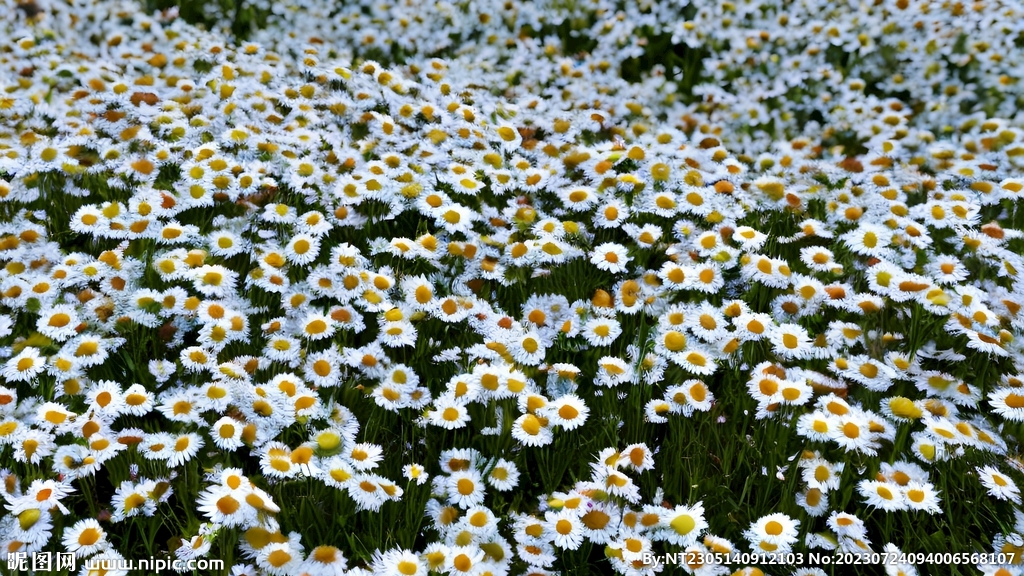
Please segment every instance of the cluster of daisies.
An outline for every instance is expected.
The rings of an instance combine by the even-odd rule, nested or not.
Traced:
[[[1,0],[0,88],[0,453],[5,458],[0,544],[9,553],[60,549],[90,559],[127,557],[129,527],[170,525],[172,553],[183,559],[237,555],[231,574],[550,575],[593,559],[629,576],[659,573],[661,552],[918,551],[878,527],[948,514],[943,474],[960,471],[992,525],[974,526],[992,551],[1024,555],[1018,447],[1024,413],[1023,125],[1013,116],[1020,96],[1012,67],[1018,47],[1014,6],[893,2],[860,11],[808,2],[765,6],[731,2],[459,3],[311,3],[301,11],[273,3],[274,25],[242,43],[200,30],[166,12],[149,15],[130,2]],[[661,446],[691,421],[736,444],[769,437],[787,464],[760,471],[772,501],[741,526],[726,513],[706,512],[690,478],[680,479],[681,455]],[[363,549],[311,529],[317,523],[289,497],[297,488],[351,532],[396,509],[419,521]],[[684,94],[664,65],[623,77],[659,41],[676,47],[670,60],[709,81]],[[685,567],[690,574],[729,574],[737,567],[710,562]],[[600,38],[574,55],[566,38]]]
[[[648,129],[665,117],[709,124],[732,149],[752,157],[783,152],[790,144],[778,141],[813,135],[826,145],[862,143],[891,128],[922,129],[937,135],[952,135],[987,116],[1014,117],[1024,96],[1018,63],[1024,58],[1019,23],[1024,15],[1018,2],[989,0],[968,4],[935,0],[896,0],[856,6],[808,0],[764,2],[700,0],[680,2],[594,0],[587,2],[492,0],[443,2],[355,2],[340,6],[328,0],[315,0],[287,8],[268,0],[246,3],[274,24],[251,35],[261,45],[300,60],[305,47],[327,48],[344,58],[370,58],[419,65],[435,57],[443,58],[480,85],[499,86],[511,98],[530,103],[543,94],[542,106],[568,108],[580,101]],[[637,61],[654,67],[650,74],[637,74]]]

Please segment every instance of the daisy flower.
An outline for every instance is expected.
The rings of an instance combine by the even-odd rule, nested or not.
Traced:
[[[807,512],[807,514],[813,517],[817,517],[821,516],[828,510],[829,504],[829,495],[816,488],[809,487],[796,495],[796,503]]]
[[[292,478],[299,474],[300,470],[295,461],[292,450],[286,445],[278,441],[274,441],[266,444],[260,451],[260,468],[264,474],[276,478]]]
[[[147,433],[142,442],[137,448],[147,460],[166,460],[170,458],[173,452],[174,444],[175,440],[174,436],[164,432]]]
[[[444,472],[449,474],[454,472],[471,468],[479,468],[481,464],[481,454],[477,450],[470,448],[461,448],[444,450],[441,454],[439,460],[440,467]]]
[[[445,480],[449,504],[465,509],[482,504],[485,495],[484,491],[485,487],[482,477],[475,469],[467,469],[452,472]]]
[[[474,545],[467,546],[453,546],[450,550],[445,559],[444,565],[447,573],[451,576],[468,576],[479,573],[480,565],[484,559],[484,552],[478,547]]]
[[[309,265],[318,257],[320,249],[320,241],[317,237],[304,233],[294,234],[285,247],[284,252],[285,258],[291,263],[301,266]]]
[[[840,478],[845,466],[843,462],[833,463],[817,456],[812,458],[801,460],[799,464],[801,471],[802,479],[812,488],[816,488],[824,492],[828,492],[839,488]]]
[[[912,440],[911,451],[918,459],[928,463],[947,460],[951,455],[951,450],[947,449],[945,443],[936,439],[933,435],[922,432],[916,432],[911,435]]]
[[[297,366],[300,360],[300,356],[301,344],[297,339],[282,335],[277,335],[268,339],[263,351],[264,355],[271,360],[293,366]]]
[[[431,304],[427,309],[434,317],[438,318],[447,323],[454,323],[462,321],[474,311],[474,301],[465,297],[446,296],[433,300]]]
[[[609,272],[613,274],[618,274],[627,271],[627,266],[632,258],[628,254],[626,247],[616,243],[604,243],[595,247],[590,254],[590,262],[595,265],[598,269]]]
[[[716,400],[706,383],[701,380],[692,379],[684,382],[679,386],[678,392],[682,393],[686,401],[686,405],[692,409],[704,412],[709,411]],[[679,398],[674,394],[671,399],[678,402]]]
[[[208,297],[221,298],[225,297],[234,291],[238,276],[237,273],[223,266],[217,265],[204,265],[191,271],[191,275],[193,279],[193,285],[199,292]]]
[[[985,466],[976,468],[980,481],[988,491],[989,495],[995,498],[1020,503],[1020,493],[1019,489],[1014,481],[994,467],[990,466]]]
[[[431,212],[435,219],[435,226],[444,228],[448,233],[456,233],[467,234],[471,233],[473,221],[476,220],[476,213],[471,209],[456,203],[451,203],[434,208]]]
[[[403,476],[411,482],[415,481],[417,485],[423,485],[430,477],[429,473],[427,473],[422,465],[413,463],[414,464],[408,464],[403,467]]]
[[[260,549],[256,558],[257,565],[270,573],[281,574],[293,574],[297,573],[303,561],[298,543],[293,544],[290,540],[283,542],[271,542]]]
[[[40,374],[46,368],[46,363],[45,358],[41,357],[39,349],[32,346],[26,346],[21,352],[8,360],[5,364],[2,374],[4,378],[9,382],[28,382]]]
[[[8,502],[7,508],[12,515],[16,516],[27,510],[34,509],[44,509],[49,510],[55,507],[65,514],[69,514],[68,508],[62,504],[61,500],[75,490],[68,481],[42,480],[33,480],[20,497],[6,492],[4,495]]]
[[[541,364],[544,360],[546,352],[546,348],[542,338],[537,331],[531,331],[516,339],[515,339],[510,347],[510,351],[513,357],[518,364],[530,366],[536,366]]]
[[[204,441],[196,433],[187,433],[178,436],[174,441],[171,455],[168,461],[168,466],[175,467],[185,463],[193,458],[204,444]]]
[[[1024,421],[1024,391],[1017,388],[1008,388],[1001,388],[989,393],[988,400],[993,410],[1004,418],[1015,421]]]
[[[905,496],[900,486],[889,482],[873,480],[862,480],[858,485],[858,489],[866,504],[873,507],[881,509],[888,512],[906,509]]]
[[[308,354],[305,359],[303,374],[305,380],[315,387],[329,387],[336,386],[341,382],[342,359],[339,353],[332,348],[322,351]]]
[[[300,322],[301,329],[297,334],[302,337],[315,341],[332,337],[337,327],[333,319],[329,316],[315,311],[310,311]]]
[[[539,571],[537,567],[550,567],[557,559],[553,545],[549,542],[524,542],[520,541],[517,545],[517,556],[531,566],[533,574],[547,575],[551,572],[543,571]]]
[[[830,439],[838,444],[847,451],[858,451],[870,455],[875,453],[877,443],[873,434],[870,429],[870,425],[866,416],[859,412],[851,412],[838,417],[835,428],[830,431]]]
[[[433,425],[441,427],[450,430],[465,427],[470,419],[466,406],[461,402],[450,396],[445,395],[438,398],[435,402],[435,408],[427,412],[427,419]]]
[[[628,223],[622,226],[622,230],[633,239],[634,242],[638,243],[641,247],[649,249],[654,247],[660,239],[664,232],[661,227],[655,224],[646,224],[642,226],[638,226],[634,224]]]
[[[582,327],[580,333],[587,341],[591,346],[598,347],[609,346],[622,332],[621,325],[616,319],[612,318],[597,317],[589,320]]]
[[[229,416],[223,416],[210,426],[209,434],[212,440],[217,447],[222,450],[232,451],[240,448],[243,444],[242,436],[244,424],[236,420]]]
[[[833,511],[827,520],[827,524],[838,536],[857,539],[861,539],[867,537],[867,530],[864,521],[852,514]]]
[[[612,356],[604,356],[598,360],[598,371],[594,383],[600,386],[612,387],[623,383],[632,381],[633,377],[633,371],[632,366],[620,358]]]
[[[406,346],[415,346],[417,333],[415,328],[412,323],[406,320],[386,322],[381,328],[378,337],[378,342],[383,345],[392,348],[398,348]]]
[[[644,472],[654,468],[654,464],[653,455],[650,449],[643,443],[629,445],[621,451],[615,466],[617,468],[627,467],[636,472]]]
[[[826,338],[830,341],[836,343],[841,343],[844,348],[852,349],[862,344],[865,336],[863,328],[858,324],[850,322],[833,321],[829,323]]]
[[[836,360],[836,372],[845,377],[864,385],[868,390],[883,392],[892,385],[892,377],[896,374],[890,367],[883,363],[866,356],[859,355],[848,358],[840,358]],[[842,364],[845,368],[838,365]]]
[[[64,549],[78,557],[86,557],[107,549],[109,545],[106,533],[95,519],[89,518],[77,522],[72,526],[64,529],[63,538]]]
[[[775,325],[774,321],[769,314],[762,313],[746,312],[732,319],[732,323],[736,328],[735,336],[743,341],[756,341],[769,336]]]
[[[621,517],[621,511],[618,506],[610,502],[599,503],[592,501],[586,501],[580,508],[580,520],[582,525],[584,538],[599,544],[608,544],[617,535],[619,526],[618,522]]]
[[[81,322],[74,307],[65,304],[61,304],[49,308],[41,314],[36,323],[37,330],[42,334],[55,341],[62,342],[76,335]]]
[[[522,444],[528,446],[544,446],[550,444],[553,440],[553,433],[548,425],[546,419],[543,421],[533,414],[523,414],[514,421],[511,432],[513,437]]]
[[[892,242],[893,232],[889,228],[882,226],[865,222],[861,222],[857,228],[844,234],[840,238],[853,252],[865,256],[884,257],[889,251],[889,246]]]
[[[843,266],[835,261],[834,255],[832,251],[824,247],[818,246],[809,246],[800,248],[800,259],[810,270],[825,273],[841,273],[843,270]]]
[[[635,504],[641,501],[640,489],[629,476],[611,466],[600,463],[592,463],[591,466],[593,470],[593,482],[610,495],[621,498],[631,503]]]
[[[791,550],[793,544],[797,542],[800,522],[784,514],[778,513],[762,517],[752,524],[749,529],[744,532],[744,537],[750,542],[753,549],[769,553],[783,553]]]
[[[686,316],[685,326],[695,335],[707,342],[715,342],[727,335],[727,320],[719,308],[705,301],[690,311]]]
[[[487,483],[499,491],[506,492],[514,489],[518,484],[520,473],[517,467],[513,462],[503,459],[499,459],[491,469],[486,478]]]
[[[928,263],[925,267],[925,271],[937,284],[944,285],[954,285],[964,281],[968,278],[969,272],[960,259],[952,255],[940,255],[936,255],[936,259]]]
[[[703,503],[699,502],[692,506],[678,505],[671,509],[663,509],[659,512],[660,516],[660,521],[663,526],[652,535],[653,539],[667,542],[672,545],[684,547],[694,545],[709,526],[704,517]]]
[[[41,428],[48,431],[64,429],[77,418],[78,414],[74,413],[61,403],[53,402],[47,402],[37,406],[35,410],[37,420],[36,425]]]
[[[732,235],[732,240],[740,244],[742,249],[749,252],[756,252],[760,250],[768,240],[768,235],[748,226],[739,226],[734,231]]]
[[[711,352],[702,346],[694,346],[692,345],[672,358],[683,370],[701,376],[707,376],[713,374],[717,369],[717,364]]]
[[[108,226],[109,221],[100,209],[93,205],[87,205],[79,208],[70,219],[70,226],[72,230],[80,234],[92,235]]]
[[[583,531],[579,516],[576,511],[567,509],[556,512],[549,511],[545,513],[545,519],[546,531],[552,535],[552,542],[555,546],[564,550],[577,550],[583,541]]]
[[[639,533],[634,529],[622,529],[618,538],[610,543],[609,547],[617,549],[622,560],[629,566],[636,562],[644,564],[643,558],[651,553],[652,547],[651,539],[646,536]],[[624,571],[620,567],[619,572]],[[620,558],[612,556],[617,560]]]
[[[658,272],[658,277],[672,288],[675,289],[683,288],[692,283],[691,277],[694,273],[691,268],[680,264],[671,260],[669,260],[662,265]]]
[[[771,340],[774,352],[779,355],[786,358],[797,359],[803,358],[808,355],[811,344],[811,339],[806,330],[802,326],[792,323],[784,323],[771,328],[769,334],[769,339]]]
[[[148,496],[155,488],[155,482],[148,480],[139,483],[135,483],[130,480],[125,480],[116,488],[111,504],[114,511],[112,519],[115,522],[121,521],[127,518],[140,515],[151,516],[156,512],[156,502]]]
[[[383,451],[380,445],[368,443],[357,443],[347,450],[347,455],[354,467],[359,470],[371,470],[377,467],[380,462],[384,459]]]
[[[725,283],[721,265],[715,262],[709,262],[705,261],[694,266],[687,283],[688,287],[707,294],[713,294],[719,292]]]
[[[767,286],[782,289],[788,288],[791,283],[791,272],[788,262],[784,260],[756,254],[745,254],[741,259],[742,266],[741,273],[744,279],[758,282]]]
[[[568,209],[573,211],[580,212],[587,211],[596,205],[600,200],[599,196],[592,187],[584,186],[575,186],[571,187],[561,188],[558,193],[563,206]],[[618,214],[614,214],[611,219],[604,217],[605,221],[618,221]],[[605,206],[607,209],[610,205]]]
[[[340,456],[332,456],[325,459],[320,462],[318,477],[328,486],[340,489],[348,489],[353,480],[357,474],[355,468],[345,459]]]
[[[838,432],[839,424],[837,417],[822,410],[816,410],[810,413],[801,415],[797,421],[797,433],[802,436],[814,441],[828,441]]]
[[[216,356],[206,349],[199,346],[191,346],[181,350],[179,354],[179,359],[183,367],[189,372],[199,372],[210,369],[216,364]]]
[[[34,429],[19,431],[20,435],[13,443],[15,448],[14,453],[15,460],[32,464],[37,465],[45,458],[53,454],[56,448],[55,436],[42,430]],[[12,437],[17,434],[11,434]]]
[[[202,400],[195,387],[170,389],[162,394],[157,408],[167,419],[183,422],[199,423],[201,419],[201,404]]]
[[[211,255],[227,258],[243,253],[247,249],[247,245],[244,240],[231,231],[221,230],[210,232],[208,239]]]
[[[419,309],[423,310],[428,309],[434,300],[435,296],[434,288],[429,280],[424,276],[421,275],[416,277],[406,278],[401,281],[401,287],[402,291],[405,295],[405,300],[407,304],[415,309]]]
[[[135,416],[143,416],[148,413],[153,409],[155,401],[153,393],[145,388],[142,384],[133,384],[124,391],[122,412],[128,414]]]
[[[916,481],[911,481],[902,487],[907,509],[918,511],[922,511],[932,514],[941,513],[940,500],[937,491],[931,483]]]
[[[377,572],[383,574],[393,574],[405,576],[427,576],[428,569],[426,564],[422,558],[411,551],[394,549],[384,553],[374,564],[377,568]],[[315,550],[309,557],[315,556]]]
[[[589,409],[581,398],[574,394],[567,394],[553,401],[546,406],[545,412],[550,420],[551,424],[560,426],[566,430],[573,430],[583,425],[589,414]]]

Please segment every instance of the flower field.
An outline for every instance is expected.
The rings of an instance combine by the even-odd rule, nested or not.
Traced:
[[[238,1],[139,4],[133,0],[0,0],[0,542],[6,554],[74,553],[78,574],[128,574],[117,562],[150,557],[224,561],[223,571],[181,567],[183,573],[388,576],[623,575],[1023,574],[1024,570],[1024,458],[1024,6],[1009,0],[832,2],[665,0]],[[839,558],[866,560],[870,567],[834,566]]]

